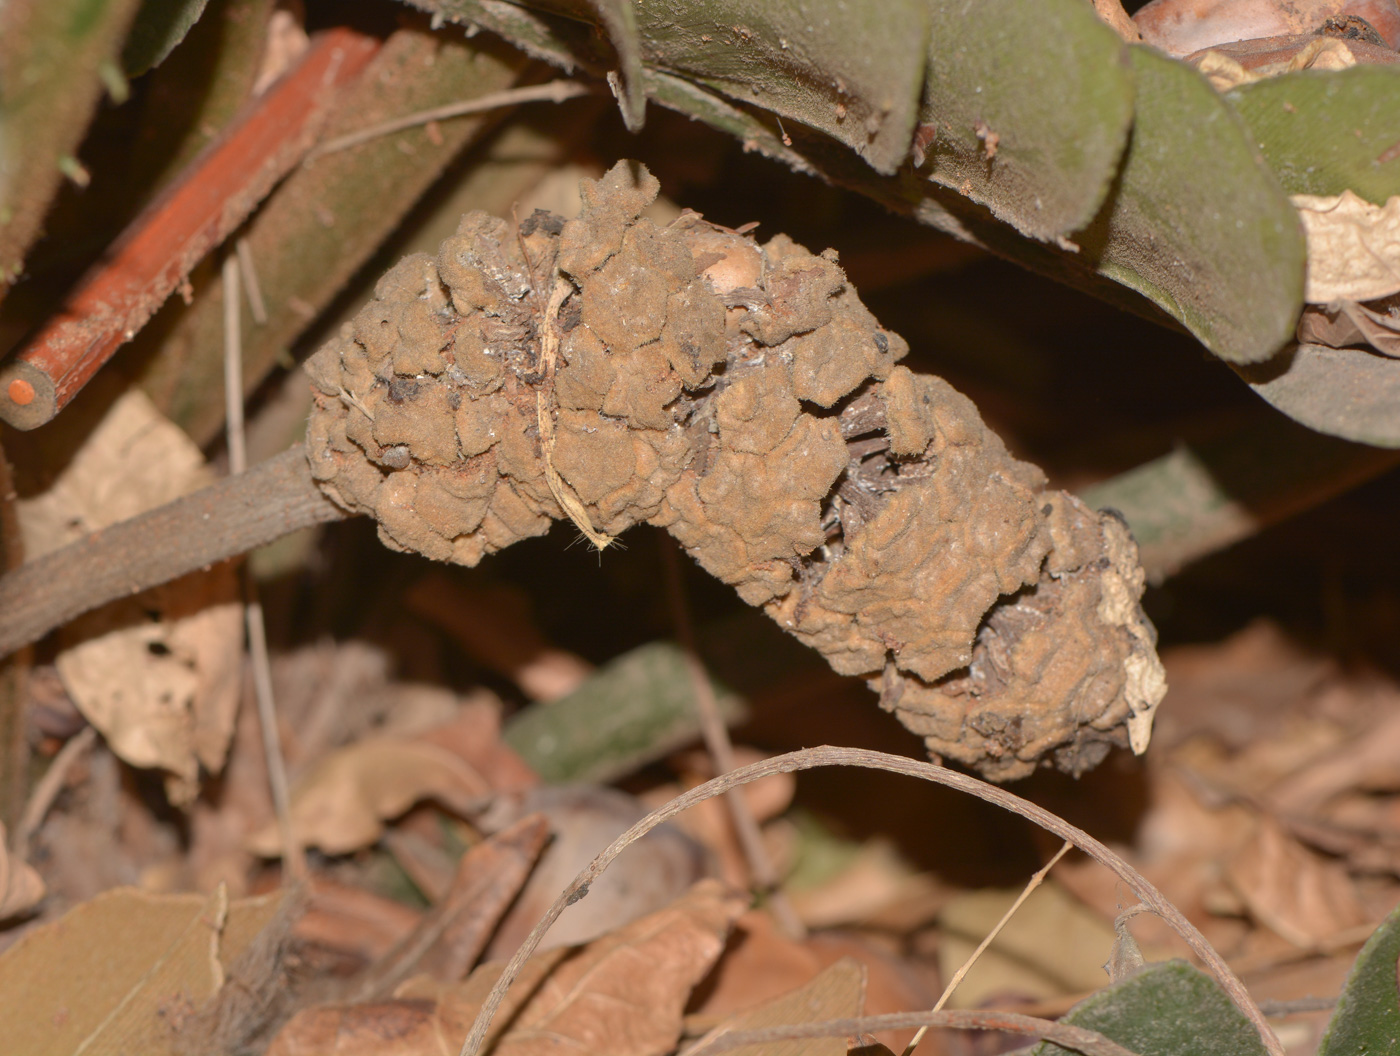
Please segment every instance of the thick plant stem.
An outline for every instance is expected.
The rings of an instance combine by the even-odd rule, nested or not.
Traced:
[[[0,656],[6,656],[80,614],[103,603],[138,592],[266,544],[298,529],[343,518],[347,515],[322,495],[312,480],[302,447],[297,446],[247,472],[111,527],[26,564],[0,578]]]

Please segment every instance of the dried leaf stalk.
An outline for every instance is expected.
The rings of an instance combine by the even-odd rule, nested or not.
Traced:
[[[466,566],[567,516],[599,548],[639,521],[667,528],[700,564],[825,656],[837,671],[869,678],[885,706],[926,740],[929,748],[1004,780],[1028,774],[1044,757],[1071,773],[1094,766],[1114,743],[1145,749],[1154,708],[1166,690],[1151,627],[1138,607],[1144,581],[1126,525],[1046,486],[1039,469],[1011,457],[968,400],[943,381],[897,365],[908,346],[866,310],[830,252],[815,256],[780,234],[765,245],[688,213],[663,230],[640,216],[658,190],[654,178],[623,165],[583,187],[584,211],[571,222],[539,211],[516,229],[483,213],[469,213],[436,255],[408,256],[381,279],[374,299],[307,363],[318,393],[307,442],[313,474],[335,503],[375,517],[385,544]]]

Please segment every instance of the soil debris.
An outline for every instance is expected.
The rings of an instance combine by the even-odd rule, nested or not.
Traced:
[[[469,566],[567,516],[599,548],[637,522],[663,526],[706,568],[845,673],[869,678],[885,706],[926,739],[929,749],[1004,781],[1026,775],[1044,760],[1075,774],[1096,764],[1114,743],[1144,751],[1165,685],[1152,629],[1138,606],[1144,579],[1122,520],[1047,489],[1041,471],[1012,457],[966,398],[940,379],[898,366],[908,346],[866,310],[831,251],[816,256],[781,234],[764,244],[687,212],[663,229],[640,216],[659,188],[647,171],[621,163],[599,181],[582,181],[582,214],[572,221],[537,212],[518,228],[478,212],[468,214],[437,254],[408,256],[380,279],[374,300],[307,363],[317,391],[307,442],[313,473],[334,502],[375,517],[386,545]]]

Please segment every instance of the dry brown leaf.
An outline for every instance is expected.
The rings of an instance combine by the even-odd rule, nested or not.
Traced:
[[[866,978],[864,1011],[868,1014],[894,1013],[932,1006],[935,997],[903,962],[882,952],[857,934],[827,933],[796,941],[779,933],[769,913],[752,909],[737,922],[720,963],[697,991],[685,1022],[688,1035],[702,1034],[734,1016],[806,986],[825,969],[847,958],[860,963]],[[878,1037],[897,1051],[902,1051],[913,1030],[882,1032]]]
[[[173,801],[187,804],[195,795],[200,769],[216,773],[222,766],[236,715],[243,640],[236,579],[227,565],[190,575],[161,588],[93,612],[70,627],[56,665],[71,698],[119,756],[137,767],[165,769]],[[200,451],[183,431],[161,415],[139,390],[132,389],[118,399],[47,492],[18,504],[25,549],[32,559],[101,528],[163,504],[211,482]]]
[[[748,1011],[730,1017],[709,1035],[855,1017],[863,1014],[866,969],[854,959],[846,957],[832,964],[805,985]],[[841,1037],[792,1040],[727,1050],[740,1056],[843,1056],[847,1049],[847,1040]]]
[[[13,917],[32,908],[42,900],[46,892],[43,880],[27,863],[9,852],[4,824],[0,822],[0,921]]]
[[[1267,620],[1259,620],[1220,643],[1174,647],[1163,656],[1171,687],[1168,703],[1158,718],[1155,747],[1164,752],[1192,735],[1207,734],[1236,751],[1268,737],[1284,716],[1308,714],[1320,689],[1340,674],[1336,664],[1307,650]]]
[[[485,779],[492,789],[498,792],[511,792],[527,790],[539,785],[539,778],[524,760],[501,739],[501,703],[494,695],[475,696],[460,703],[452,720],[419,734],[419,740],[442,747],[458,756]]]
[[[498,1056],[530,1056],[568,1051],[580,1056],[659,1056],[673,1048],[680,1034],[683,1008],[693,986],[706,974],[722,950],[729,928],[742,910],[743,900],[724,891],[716,881],[704,881],[671,905],[579,949],[557,949],[532,957],[516,980],[497,1015],[484,1048]],[[403,986],[394,1001],[358,1006],[329,1006],[306,1010],[292,1019],[274,1041],[266,1056],[370,1056],[454,1056],[503,966],[495,963],[481,966],[462,984],[451,988],[422,977]]]
[[[938,896],[939,884],[930,874],[916,871],[887,838],[869,838],[861,844],[853,860],[838,873],[814,887],[796,889],[789,892],[795,910],[809,928],[821,928],[872,923],[877,916],[907,917],[911,912],[917,915]],[[909,930],[933,916],[927,913],[922,920],[907,920]]]
[[[305,846],[318,847],[327,854],[344,854],[373,844],[382,834],[385,821],[401,814],[416,802],[430,798],[457,812],[466,813],[479,806],[492,790],[485,778],[455,754],[434,744],[388,737],[372,737],[329,754],[297,782],[292,795],[292,822]],[[267,824],[249,839],[250,850],[271,858],[280,853],[281,843],[275,824]]]
[[[1342,866],[1311,853],[1283,830],[1273,818],[1262,816],[1255,837],[1233,857],[1228,867],[1228,878],[1245,903],[1253,917],[1287,941],[1308,949],[1345,931],[1367,923],[1367,916],[1354,885]]]
[[[222,888],[213,895],[153,895],[127,888],[106,892],[27,934],[0,957],[0,1034],[7,1052],[31,1054],[104,1053],[138,1053],[149,1056],[175,1053],[180,1025],[223,987],[229,969],[277,914],[283,897],[279,894],[231,902]]]
[[[735,886],[747,886],[751,876],[751,868],[734,826],[732,811],[726,798],[716,798],[699,802],[671,822],[709,850],[718,863],[717,875]],[[742,797],[755,821],[762,825],[784,812],[791,803],[796,787],[795,775],[775,774],[740,787],[734,792]],[[715,776],[713,764],[707,752],[701,750],[680,755],[672,760],[672,765],[678,772],[679,782],[663,784],[650,789],[639,798],[649,809],[659,808],[677,796]],[[734,753],[736,767],[766,759],[767,754],[746,746],[737,746]],[[782,851],[769,840],[769,850],[779,874],[785,871]],[[764,836],[773,835],[771,827]]]
[[[1391,358],[1400,358],[1400,297],[1390,297],[1366,304],[1348,300],[1326,305],[1310,305],[1305,308],[1299,320],[1297,336],[1300,343],[1318,344],[1333,348],[1368,347]]]
[[[294,934],[300,942],[349,956],[367,963],[377,961],[405,939],[421,921],[423,914],[409,906],[363,889],[343,884],[324,876],[313,875],[310,884],[310,898],[307,910],[295,924]]]
[[[546,815],[555,836],[513,907],[501,924],[485,955],[491,959],[509,957],[561,891],[598,853],[648,812],[636,798],[612,788],[588,786],[558,786],[537,788],[526,795],[517,810],[491,821],[498,826],[531,811]],[[626,849],[591,886],[589,897],[567,908],[544,938],[541,948],[584,943],[671,903],[711,871],[703,848],[673,825],[658,826]]]
[[[1400,711],[1392,711],[1390,716],[1367,729],[1360,737],[1332,747],[1311,760],[1309,765],[1269,791],[1268,802],[1280,814],[1305,815],[1318,809],[1334,796],[1354,790],[1377,791],[1400,791]],[[1391,708],[1400,707],[1400,701],[1392,690]]]
[[[546,818],[536,813],[473,847],[460,860],[450,887],[441,900],[395,948],[355,983],[354,994],[359,1000],[385,995],[415,971],[447,984],[462,981],[477,960],[500,919],[519,892],[550,836]]]
[[[1367,301],[1387,297],[1400,292],[1400,196],[1391,197],[1384,206],[1376,206],[1348,190],[1337,196],[1294,195],[1291,200],[1298,209],[1307,239],[1308,261],[1305,298],[1308,303],[1323,304],[1346,300]]]

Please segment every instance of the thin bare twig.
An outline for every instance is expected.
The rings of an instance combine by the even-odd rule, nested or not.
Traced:
[[[28,843],[38,831],[47,813],[61,791],[72,767],[96,742],[98,734],[94,727],[86,726],[64,744],[52,761],[42,777],[35,785],[25,806],[21,820],[15,831],[12,843],[15,852],[27,860]]]
[[[931,763],[871,750],[826,746],[788,753],[745,766],[689,790],[635,824],[604,850],[565,888],[504,969],[480,1011],[460,1051],[462,1056],[476,1056],[505,994],[544,935],[566,906],[586,895],[589,886],[622,850],[658,825],[695,804],[762,777],[828,766],[855,766],[903,774],[954,788],[1017,814],[1074,845],[1118,876],[1139,899],[1157,912],[1180,935],[1258,1032],[1269,1056],[1285,1056],[1281,1043],[1237,976],[1203,936],[1161,892],[1128,863],[1095,838],[1048,811],[1001,788]]]
[[[244,598],[244,612],[256,704],[270,789],[282,844],[284,866],[292,882],[304,881],[308,874],[304,850],[292,825],[289,787],[276,716],[264,617],[255,582],[245,563],[239,571]],[[242,363],[240,265],[236,254],[227,256],[223,262],[225,411],[227,442],[231,475],[239,476],[247,472]]]
[[[268,322],[268,313],[261,289],[250,244],[246,237],[240,236],[235,243],[240,273],[253,319],[260,327]]]
[[[738,765],[726,724],[719,710],[711,681],[700,659],[687,600],[678,544],[672,538],[663,542],[662,557],[673,622],[682,651],[695,702],[701,732],[717,776],[732,772]],[[764,897],[780,929],[788,938],[800,940],[806,937],[806,928],[780,886],[780,878],[764,843],[760,828],[744,796],[736,786],[724,796],[754,884]]]
[[[704,1045],[688,1052],[685,1056],[709,1056],[741,1047],[765,1045],[784,1040],[830,1037],[855,1037],[887,1030],[907,1029],[915,1026],[965,1030],[993,1030],[1038,1037],[1089,1056],[1136,1056],[1132,1052],[1096,1031],[1072,1025],[1015,1013],[992,1010],[951,1010],[945,1011],[885,1014],[730,1032],[719,1035]]]
[[[405,115],[355,132],[331,139],[319,145],[306,156],[308,163],[322,156],[347,149],[377,138],[434,121],[469,115],[529,102],[542,101],[558,103],[595,92],[588,84],[560,79],[537,85],[509,89]]]
[[[1033,891],[1037,889],[1054,866],[1074,846],[1067,840],[1051,859],[1031,877],[1021,892],[997,923],[987,934],[949,981],[933,1007],[932,1012],[940,1012],[957,988],[985,951],[1002,931]],[[904,1056],[910,1056],[926,1034],[931,1024],[921,1026],[904,1050]]]

